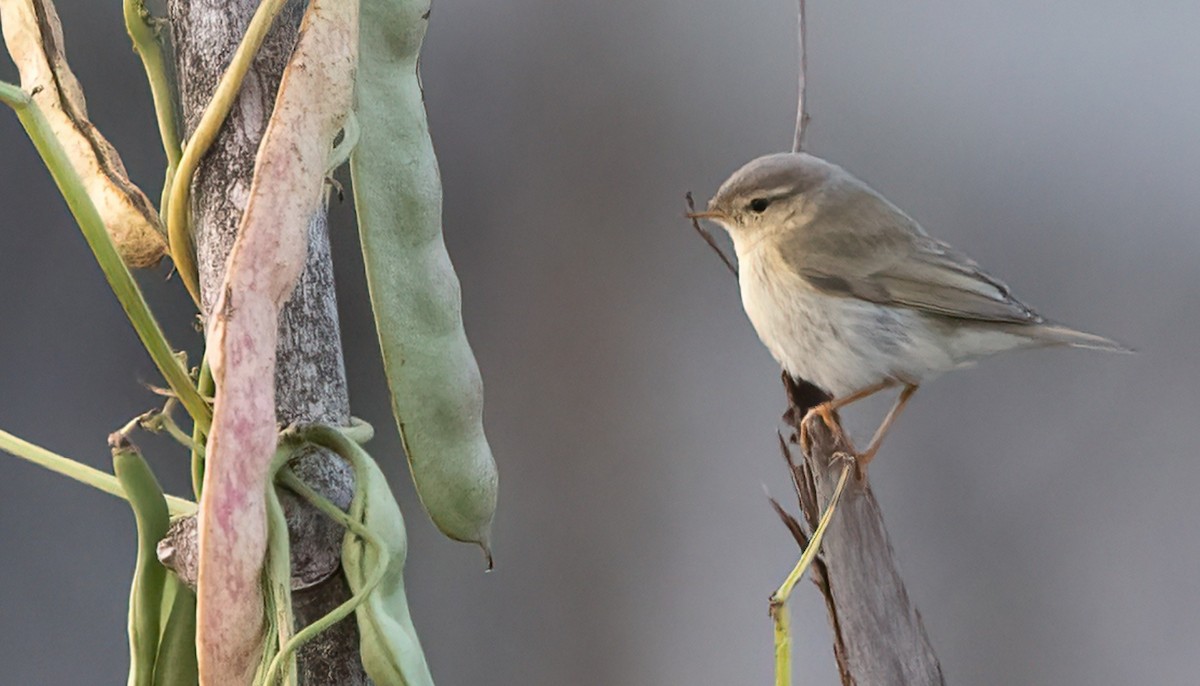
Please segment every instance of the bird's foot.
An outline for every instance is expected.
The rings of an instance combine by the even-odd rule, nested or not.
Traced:
[[[829,403],[822,403],[812,408],[800,424],[800,443],[805,452],[810,452],[812,437],[808,422],[815,421],[814,415],[820,418],[832,435],[836,446],[841,446],[847,449],[836,451],[832,456],[831,463],[846,462],[853,463],[857,479],[862,482],[866,477],[866,466],[873,458],[878,446],[869,447],[867,451],[860,453],[855,449],[852,442],[842,428],[834,410]]]
[[[821,419],[834,438],[835,442],[848,446],[852,445],[842,428],[833,407],[829,401],[817,405],[810,409],[800,424],[801,428],[801,445],[808,445],[811,437],[808,425],[815,415]]]

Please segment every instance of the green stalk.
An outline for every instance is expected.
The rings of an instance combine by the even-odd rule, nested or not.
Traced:
[[[283,670],[292,661],[297,650],[313,637],[347,617],[359,607],[383,580],[388,564],[388,553],[381,540],[361,523],[313,490],[286,467],[278,473],[277,481],[299,495],[354,534],[379,551],[380,561],[365,585],[358,592],[328,613],[302,629],[284,643],[279,653],[272,661],[264,684],[275,684]],[[356,491],[356,498],[360,497],[361,491]]]
[[[264,649],[264,663],[268,666],[262,684],[266,686],[298,686],[298,671],[294,652],[279,657],[281,651],[292,637],[295,623],[291,597],[291,575],[290,542],[286,518],[273,480],[266,485],[266,495],[268,530],[268,544],[264,567],[264,579],[268,629]],[[281,441],[271,462],[270,470],[272,474],[279,472],[300,446],[298,442],[290,439]]]
[[[13,455],[101,491],[128,501],[129,499],[117,478],[112,475],[23,440],[0,429],[0,449]],[[180,516],[194,514],[197,510],[196,503],[169,494],[166,498],[171,516]]]
[[[121,259],[96,208],[87,194],[83,184],[40,109],[20,88],[12,84],[0,82],[0,101],[12,107],[50,172],[68,205],[105,276],[143,344],[166,381],[197,425],[207,431],[211,421],[211,409],[194,387],[186,371],[177,358],[150,310],[135,280]]]
[[[182,281],[199,308],[201,302],[198,275],[193,254],[194,249],[188,219],[189,194],[195,171],[217,135],[240,91],[242,82],[276,16],[287,0],[263,0],[253,16],[245,34],[192,135],[187,142],[171,185],[171,190],[166,206],[166,220],[170,253]]]
[[[847,480],[852,465],[848,462],[843,469],[829,503],[819,521],[818,525],[796,565],[770,599],[770,614],[774,621],[774,634],[776,686],[792,686],[792,676],[790,624],[786,604],[793,590],[818,553],[826,528],[831,520]]]
[[[276,605],[274,620],[277,625],[279,645],[259,683],[273,686],[283,678],[285,685],[295,678],[295,658],[297,650],[315,636],[353,613],[377,587],[386,573],[388,552],[377,535],[365,527],[361,521],[363,493],[360,482],[353,498],[351,510],[358,512],[358,517],[347,513],[313,490],[285,466],[287,462],[299,447],[309,442],[327,447],[341,454],[344,459],[352,460],[354,451],[359,449],[355,440],[369,440],[373,432],[369,424],[355,419],[348,433],[335,428],[316,425],[303,426],[284,432],[270,467],[275,479],[268,486],[268,512],[270,540],[265,568],[269,593]],[[291,635],[290,574],[286,525],[275,490],[275,482],[288,488],[379,552],[381,562],[362,589],[330,612]]]
[[[193,426],[191,457],[190,462],[193,491],[197,502],[200,498],[203,484],[205,453],[205,448],[207,440],[207,433],[197,424]],[[197,390],[204,397],[212,397],[215,393],[215,383],[206,353],[200,366]]]
[[[265,686],[294,686],[297,674],[295,661],[298,649],[314,637],[353,613],[379,585],[385,575],[389,557],[381,539],[358,519],[347,513],[313,490],[285,466],[289,459],[312,437],[318,445],[350,451],[357,449],[356,440],[369,440],[373,432],[369,424],[360,420],[354,420],[352,427],[346,432],[331,427],[307,426],[284,432],[268,470],[276,476],[268,486],[267,501],[269,540],[264,570],[269,628],[264,656],[267,666],[255,683]],[[330,612],[293,634],[294,619],[291,604],[289,542],[286,521],[275,488],[277,482],[305,499],[319,510],[378,551],[381,561],[362,589]],[[361,517],[363,492],[357,489],[351,508]],[[343,459],[353,459],[347,453]]]
[[[182,430],[178,424],[168,412],[164,412],[156,418],[162,429],[171,437],[182,446],[191,450],[194,448],[191,437]]]
[[[175,105],[161,45],[157,38],[157,31],[150,23],[150,14],[142,0],[124,0],[123,7],[125,24],[135,51],[141,59],[151,89],[160,135],[167,160],[167,166],[163,191],[159,209],[160,215],[165,213],[169,190],[182,154],[180,136],[177,127]]]

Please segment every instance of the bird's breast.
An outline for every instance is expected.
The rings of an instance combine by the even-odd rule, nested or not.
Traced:
[[[738,251],[740,268],[739,281],[744,310],[761,340],[781,366],[791,374],[809,381],[837,397],[878,382],[891,375],[892,362],[883,349],[892,343],[885,328],[889,318],[895,316],[891,309],[856,299],[829,295],[821,292],[793,272],[780,255],[768,245],[748,251]],[[903,335],[903,327],[892,327]]]

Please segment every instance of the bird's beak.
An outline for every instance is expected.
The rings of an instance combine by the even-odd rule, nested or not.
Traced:
[[[723,220],[727,220],[729,219],[728,215],[720,211],[711,210],[702,212],[686,213],[686,216],[690,219],[702,219]]]

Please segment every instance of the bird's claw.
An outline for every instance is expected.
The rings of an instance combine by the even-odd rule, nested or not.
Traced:
[[[814,408],[814,412],[819,415],[831,432],[840,430],[840,426],[836,418],[833,414],[833,411],[828,403],[821,403]]]
[[[801,423],[801,439],[802,445],[807,445],[806,439],[810,438],[810,433],[807,425],[814,414],[820,418],[834,438],[836,443],[840,443],[849,446],[851,445],[831,407],[828,403],[821,403],[810,409]]]

